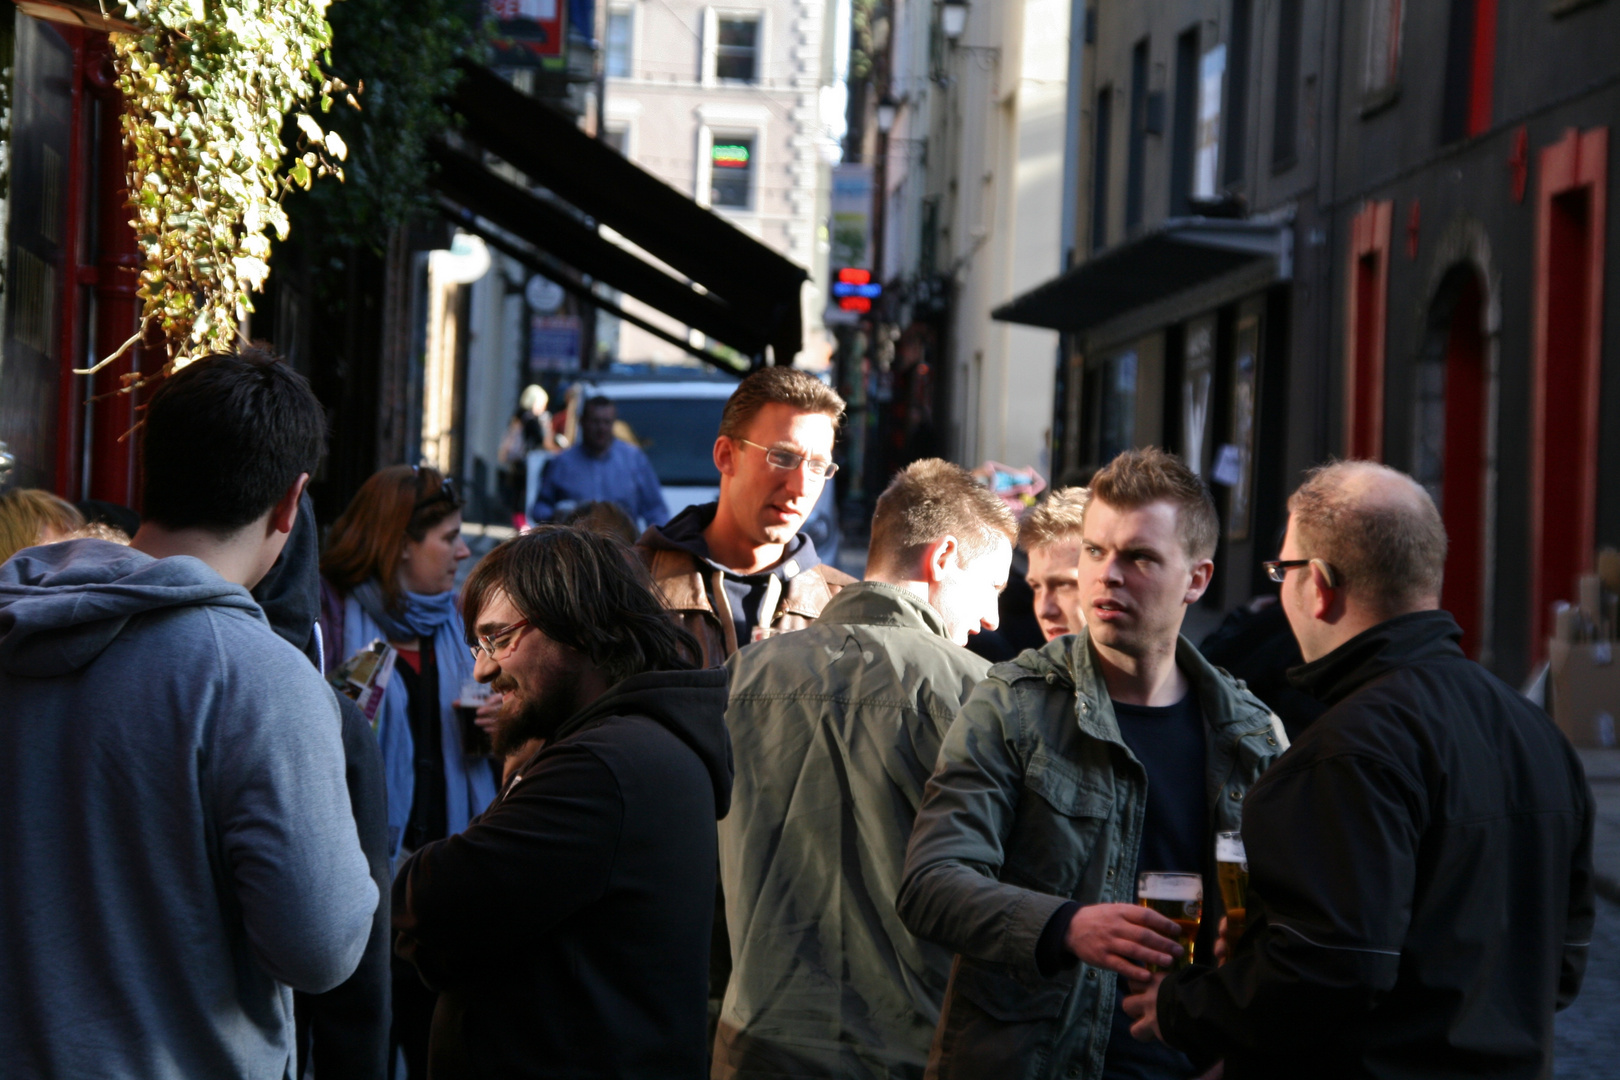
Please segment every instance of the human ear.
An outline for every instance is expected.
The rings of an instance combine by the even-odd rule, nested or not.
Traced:
[[[1310,561],[1307,578],[1311,592],[1308,602],[1312,618],[1325,621],[1335,602],[1337,586],[1336,576],[1331,566],[1319,558],[1314,558]]]
[[[298,516],[301,498],[309,479],[309,474],[301,473],[278,501],[271,511],[269,525],[272,531],[283,533],[290,533],[296,522]]]
[[[1191,579],[1183,602],[1189,605],[1198,601],[1206,591],[1212,579],[1214,566],[1212,560],[1204,559],[1195,563],[1191,570]]]
[[[734,456],[737,450],[728,436],[717,436],[713,449],[713,461],[718,471],[724,476],[731,477],[735,472]]]
[[[936,584],[945,580],[949,575],[950,566],[956,557],[959,544],[954,536],[947,535],[929,544],[924,550],[922,571],[924,580],[931,584]]]

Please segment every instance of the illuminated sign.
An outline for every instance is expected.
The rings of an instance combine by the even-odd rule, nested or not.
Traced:
[[[837,270],[830,291],[841,309],[862,312],[870,310],[871,302],[882,295],[882,284],[872,281],[872,274],[870,270],[854,268],[845,268]],[[858,306],[845,301],[860,301]]]
[[[748,145],[736,144],[715,144],[712,149],[712,164],[718,168],[729,168],[744,169],[748,168],[750,160],[750,151]]]

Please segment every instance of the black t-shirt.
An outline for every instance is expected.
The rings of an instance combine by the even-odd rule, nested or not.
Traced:
[[[1196,872],[1206,877],[1206,894],[1211,885],[1207,871],[1210,860],[1206,784],[1206,730],[1196,694],[1190,693],[1179,702],[1163,708],[1112,703],[1122,738],[1148,774],[1146,809],[1136,871]],[[1184,1080],[1197,1074],[1189,1058],[1160,1042],[1142,1043],[1130,1036],[1131,1021],[1117,1004],[1128,992],[1124,978],[1120,978],[1104,1069],[1104,1080]],[[1211,948],[1212,937],[1201,928],[1198,949]]]

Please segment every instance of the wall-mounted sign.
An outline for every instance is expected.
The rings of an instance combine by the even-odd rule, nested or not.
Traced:
[[[838,309],[865,314],[871,310],[873,301],[882,295],[882,285],[872,280],[871,270],[856,268],[841,268],[836,273],[830,290]]]
[[[567,30],[566,6],[563,0],[487,0],[487,8],[496,23],[494,43],[498,63],[503,66],[559,68],[565,63]]]
[[[565,296],[564,288],[542,275],[536,274],[531,276],[526,284],[524,293],[528,306],[535,312],[545,315],[553,314],[563,303]]]
[[[582,321],[578,315],[535,315],[531,317],[529,343],[529,370],[532,376],[544,372],[565,372],[577,370],[579,366],[582,331]]]

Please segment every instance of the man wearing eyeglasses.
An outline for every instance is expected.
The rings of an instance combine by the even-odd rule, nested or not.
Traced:
[[[1463,655],[1457,623],[1438,606],[1448,540],[1439,513],[1422,486],[1385,465],[1356,461],[1332,464],[1314,472],[1289,501],[1290,520],[1280,559],[1267,565],[1306,662],[1289,677],[1330,707],[1251,791],[1244,805],[1242,831],[1250,875],[1245,931],[1224,967],[1197,966],[1156,980],[1125,1003],[1139,1038],[1156,1036],[1191,1054],[1226,1059],[1226,1077],[1545,1077],[1552,1074],[1553,1013],[1573,1001],[1582,981],[1594,919],[1592,860],[1593,804],[1578,757],[1544,712]]]
[[[740,647],[758,639],[809,625],[838,590],[855,579],[819,561],[813,542],[800,530],[837,467],[831,459],[837,425],[845,409],[843,399],[813,376],[791,368],[768,367],[745,378],[726,403],[714,449],[714,461],[721,475],[719,501],[689,508],[662,527],[649,527],[637,546],[666,605],[702,645],[704,666],[719,666]]]

